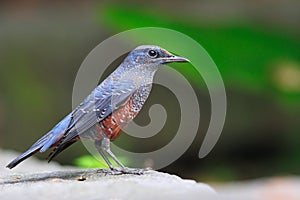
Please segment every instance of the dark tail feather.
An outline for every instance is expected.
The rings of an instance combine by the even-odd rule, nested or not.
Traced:
[[[30,149],[15,159],[6,166],[7,168],[11,169],[13,168],[21,162],[34,154],[39,151],[40,148],[36,148],[34,149],[30,148]]]
[[[41,138],[34,144],[31,146],[29,150],[28,150],[24,153],[15,159],[6,166],[7,168],[11,169],[17,165],[24,160],[36,153],[47,143],[48,139],[52,136],[51,132],[49,132]]]
[[[48,163],[49,162],[56,156],[61,152],[74,143],[79,140],[79,137],[76,137],[71,140],[64,143],[59,144],[49,155],[47,159],[48,159]]]

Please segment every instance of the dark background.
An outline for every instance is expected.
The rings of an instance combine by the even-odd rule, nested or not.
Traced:
[[[73,84],[78,68],[88,53],[97,45],[108,37],[127,29],[146,26],[155,26],[169,28],[185,33],[200,43],[212,57],[217,65],[225,82],[228,103],[226,123],[220,139],[211,153],[201,161],[197,155],[210,118],[209,97],[205,84],[199,77],[195,77],[191,71],[181,71],[191,82],[198,96],[202,113],[199,132],[193,144],[183,156],[171,165],[161,170],[201,181],[227,181],[279,175],[300,175],[300,137],[299,130],[300,108],[300,25],[300,5],[298,0],[264,0],[260,1],[240,0],[224,1],[220,0],[166,1],[117,1],[113,3],[93,1],[32,1],[1,1],[0,6],[0,147],[4,149],[25,150],[37,139],[49,130],[64,116],[71,111],[71,100]],[[168,125],[176,122],[179,110],[173,109],[179,102],[163,88],[156,86],[147,105],[136,121],[141,124],[148,124],[147,111],[150,104],[159,102],[164,105],[171,116],[165,129],[150,141],[140,144],[124,134],[116,143],[127,148],[140,152],[159,148],[174,137],[171,133],[176,132],[176,127]],[[77,157],[89,154],[79,142],[54,159],[62,164],[74,164]],[[46,154],[37,156],[44,159]]]

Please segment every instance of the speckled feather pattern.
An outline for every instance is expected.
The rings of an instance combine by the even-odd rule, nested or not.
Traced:
[[[152,86],[149,84],[150,85],[143,86],[138,89],[134,93],[126,103],[121,107],[116,110],[111,114],[103,120],[99,122],[100,126],[100,129],[98,129],[98,136],[99,138],[103,137],[103,134],[106,134],[112,141],[116,139],[121,133],[128,123],[133,120],[142,108],[149,95]]]

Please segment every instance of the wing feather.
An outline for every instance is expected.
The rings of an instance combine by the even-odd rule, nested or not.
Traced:
[[[68,127],[65,131],[61,141],[51,154],[50,159],[51,159],[66,147],[69,146],[68,143],[87,131],[97,123],[104,119],[114,111],[126,103],[129,99],[136,89],[136,85],[134,81],[125,79],[114,83],[106,84],[104,82],[104,87],[100,85],[70,114],[71,121]]]

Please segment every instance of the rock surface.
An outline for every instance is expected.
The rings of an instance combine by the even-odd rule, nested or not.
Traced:
[[[218,194],[218,199],[225,200],[286,200],[300,200],[300,178],[296,176],[284,176],[282,177],[271,177],[252,180],[236,182],[229,183],[223,184],[215,184],[214,188]]]
[[[23,199],[21,200],[30,199],[52,199],[108,199],[159,199],[215,199],[216,194],[212,188],[205,184],[196,182],[192,180],[184,180],[177,176],[150,170],[143,175],[110,175],[104,172],[99,172],[94,169],[89,170],[83,169],[79,169],[72,167],[62,167],[55,163],[50,163],[38,161],[32,158],[23,163],[15,169],[11,170],[5,169],[5,165],[16,156],[16,154],[2,151],[0,154],[0,200]]]
[[[164,199],[184,199],[188,200],[193,199],[208,200],[212,199],[229,200],[272,200],[277,199],[300,200],[300,178],[296,176],[284,177],[277,177],[265,178],[247,181],[226,183],[218,183],[212,184],[214,189],[206,184],[196,182],[192,180],[184,180],[177,176],[155,171],[148,171],[143,175],[108,175],[105,171],[99,172],[95,169],[86,170],[68,166],[63,167],[54,162],[49,163],[31,158],[27,160],[12,170],[6,169],[5,165],[18,155],[16,153],[0,150],[0,200],[24,199],[37,200],[69,199],[76,200],[116,199],[149,199],[153,200]]]

